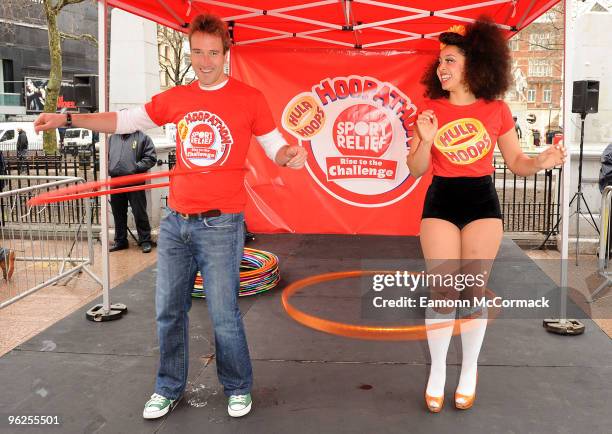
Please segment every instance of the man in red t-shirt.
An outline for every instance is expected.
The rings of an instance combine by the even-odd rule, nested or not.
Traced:
[[[171,122],[177,125],[177,172],[191,172],[170,177],[169,213],[160,224],[156,293],[157,327],[160,349],[160,361],[155,392],[144,406],[143,418],[152,419],[164,416],[183,393],[187,382],[188,362],[188,312],[191,306],[191,294],[197,270],[201,270],[205,283],[208,308],[214,329],[218,377],[228,398],[228,413],[234,417],[244,416],[251,408],[252,367],[238,303],[239,270],[243,252],[244,234],[243,210],[246,202],[244,183],[246,153],[253,134],[275,164],[295,169],[303,168],[307,155],[303,147],[288,145],[276,127],[269,108],[261,92],[224,74],[223,67],[230,40],[225,23],[215,16],[202,14],[192,21],[189,31],[192,67],[199,80],[189,85],[176,87],[153,97],[146,105],[116,113],[76,114],[41,114],[35,122],[36,132],[64,126],[75,126],[108,133],[122,134],[151,128]]]

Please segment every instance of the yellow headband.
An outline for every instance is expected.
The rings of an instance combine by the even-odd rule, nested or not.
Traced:
[[[466,30],[465,26],[461,25],[454,25],[442,33],[456,33],[462,36],[465,36],[466,32]],[[442,43],[440,43],[440,50],[442,50],[445,46],[446,48],[446,44]]]

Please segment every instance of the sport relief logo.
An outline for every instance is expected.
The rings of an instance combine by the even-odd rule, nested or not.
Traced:
[[[309,91],[298,94],[287,103],[282,113],[282,126],[309,151],[307,169],[315,181],[328,193],[340,201],[359,207],[381,207],[397,202],[410,193],[418,181],[410,178],[406,164],[408,132],[416,117],[416,107],[407,96],[390,83],[382,82],[372,77],[351,75],[347,77],[324,78]]]
[[[446,124],[439,129],[433,143],[439,151],[452,163],[460,165],[465,165],[470,164],[484,157],[491,150],[491,140],[484,126],[479,120],[471,118],[462,118]]]
[[[222,119],[216,115],[207,111],[188,112],[177,124],[177,131],[181,146],[182,151],[181,156],[185,164],[189,167],[197,166],[204,167],[217,163],[221,164],[227,159],[233,143],[233,139],[230,130]]]

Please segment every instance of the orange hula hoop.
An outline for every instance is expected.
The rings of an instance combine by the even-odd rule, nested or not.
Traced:
[[[28,200],[27,205],[32,206],[85,198],[135,191],[164,187],[169,186],[170,182],[150,184],[143,184],[145,181],[160,178],[167,178],[171,177],[222,171],[246,171],[247,169],[243,167],[225,166],[213,166],[210,167],[186,170],[173,170],[160,172],[136,174],[118,177],[101,181],[93,181],[66,187],[40,194]],[[113,187],[125,186],[121,188],[113,188]],[[112,187],[107,189],[103,189],[107,187]]]
[[[447,327],[450,324],[454,323],[454,335],[476,326],[472,318],[458,319],[427,326],[425,324],[406,326],[375,326],[344,323],[328,320],[303,312],[292,305],[289,300],[297,291],[303,288],[324,282],[348,278],[384,273],[384,271],[354,270],[321,274],[302,279],[291,284],[283,290],[281,298],[283,307],[288,315],[297,322],[305,326],[322,332],[356,339],[371,340],[389,340],[393,341],[414,340],[425,340],[427,330]],[[488,320],[490,322],[499,314],[500,308],[490,308]],[[496,295],[487,288],[486,293],[490,295]]]

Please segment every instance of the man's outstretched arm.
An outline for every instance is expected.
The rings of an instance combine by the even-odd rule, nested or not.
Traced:
[[[144,106],[137,106],[129,109],[121,110],[118,112],[107,112],[87,114],[72,114],[72,123],[70,127],[79,128],[83,128],[98,132],[114,134],[123,134],[132,133],[139,130],[144,131],[158,126],[149,116]],[[61,127],[66,126],[67,118],[67,114],[59,114],[41,113],[34,123],[35,131],[38,132]]]
[[[83,128],[104,133],[115,133],[117,126],[117,112],[103,112],[101,113],[83,114],[79,113],[71,114],[72,118],[72,123],[71,127],[78,128]],[[67,114],[41,113],[33,124],[36,132],[49,130],[65,126],[67,121]]]

